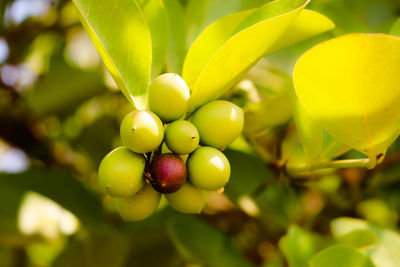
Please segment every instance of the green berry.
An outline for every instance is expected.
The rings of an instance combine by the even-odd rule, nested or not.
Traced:
[[[124,147],[119,147],[108,153],[102,161],[99,168],[98,175],[99,183],[102,188],[108,192],[110,196],[117,197],[126,197],[131,196],[137,192],[142,187],[144,183],[143,173],[145,168],[145,159],[143,155],[135,153]]]
[[[188,87],[184,80],[178,75],[174,73],[167,73],[159,76],[153,81],[149,87],[148,92],[148,103],[150,110],[157,114],[164,122],[170,122],[176,120],[180,118],[186,113],[190,96],[190,92]]]
[[[165,142],[170,150],[177,154],[188,154],[194,151],[198,147],[199,143],[199,134],[195,126],[191,123],[187,121],[183,120],[179,120],[172,123],[167,126],[165,133]]]
[[[218,148],[224,148],[234,141],[240,134],[243,128],[244,121],[244,117],[242,109],[229,101],[217,100],[204,105],[193,114],[192,122],[199,131],[201,144],[211,146]]]
[[[143,187],[134,195],[128,198],[114,198],[115,204],[118,211],[124,220],[129,221],[137,221],[142,220],[150,216],[157,208],[159,204],[161,198],[161,194],[154,190],[151,185],[145,183]]]
[[[122,141],[124,145],[133,151],[137,153],[145,153],[150,152],[154,150],[162,143],[164,132],[163,124],[159,118],[153,113],[149,111],[133,111],[125,116],[121,124],[120,131]]]
[[[165,195],[168,202],[173,208],[183,213],[192,214],[199,214],[202,210],[205,204],[206,200],[207,193],[203,190],[195,187],[187,181],[177,192]]]
[[[212,147],[200,147],[191,154],[187,160],[188,176],[193,185],[201,189],[208,190],[216,190],[225,186],[229,180],[230,176],[230,165],[228,160],[222,152]]]

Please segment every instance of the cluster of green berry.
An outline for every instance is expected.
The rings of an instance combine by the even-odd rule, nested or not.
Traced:
[[[217,190],[224,187],[228,182],[230,175],[230,165],[228,160],[221,151],[239,136],[243,127],[244,120],[241,108],[228,101],[219,100],[208,103],[201,107],[190,117],[190,121],[182,119],[187,112],[190,95],[189,89],[184,80],[177,74],[167,73],[156,78],[150,86],[148,92],[148,106],[150,110],[142,110],[134,111],[126,115],[121,124],[120,132],[123,145],[110,152],[102,161],[99,168],[99,184],[115,201],[117,210],[125,220],[134,221],[143,219],[151,215],[159,205],[161,194],[165,194],[168,203],[175,209],[184,213],[200,213],[205,204],[206,196],[206,191]]]

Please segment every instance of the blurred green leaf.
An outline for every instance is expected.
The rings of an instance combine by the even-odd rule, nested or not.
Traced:
[[[160,74],[165,63],[167,54],[170,36],[170,28],[168,16],[166,8],[164,5],[163,0],[148,0],[142,7],[143,14],[145,18],[150,31],[151,37],[152,55],[151,76],[152,80]]]
[[[28,106],[33,113],[39,116],[59,114],[60,115],[67,115],[72,111],[82,102],[104,91],[105,88],[102,82],[102,78],[99,72],[85,72],[79,69],[72,68],[62,59],[60,54],[55,54],[50,63],[50,68],[48,74],[37,84],[35,89],[27,92],[25,96]]]
[[[365,253],[369,255],[377,267],[396,267],[400,261],[400,235],[393,231],[368,224],[367,222],[359,219],[347,218],[340,218],[332,221],[331,224],[331,229],[334,236],[337,237],[343,236],[357,230],[367,230],[371,231],[376,235],[378,239],[375,246],[365,248]]]
[[[282,0],[269,3],[258,9],[232,14],[221,19],[209,26],[199,37],[190,49],[185,60],[183,72],[183,77],[192,89],[192,95],[189,106],[189,112],[193,111],[206,102],[219,97],[225,93],[229,88],[239,81],[246,72],[254,65],[282,34],[296,17],[304,8],[308,2],[307,0],[300,0],[292,1]]]
[[[167,57],[167,65],[168,71],[180,74],[182,73],[183,62],[186,54],[186,27],[183,8],[179,0],[163,0],[168,14],[168,18],[170,29],[170,40],[168,52]]]
[[[400,37],[400,17],[399,20],[398,18],[392,27],[390,33],[391,35],[395,35]]]
[[[264,162],[259,158],[253,155],[233,150],[227,150],[223,152],[229,160],[231,167],[231,176],[230,180],[228,184],[225,188],[225,193],[232,199],[236,200],[242,195],[250,195],[254,193],[259,187],[271,178],[271,173]]]
[[[240,255],[232,245],[228,237],[221,232],[201,222],[189,217],[170,220],[168,226],[168,233],[171,239],[178,251],[186,260],[204,264],[211,267],[222,267],[226,266],[235,267],[239,267],[252,266],[245,258]]]
[[[137,109],[141,109],[145,108],[145,103],[144,99],[149,81],[150,77],[152,52],[151,49],[151,36],[147,24],[138,4],[135,0],[72,0],[80,13],[82,23],[88,33],[105,64],[115,81],[126,97]]]
[[[321,238],[314,235],[305,231],[296,225],[293,225],[289,227],[286,235],[281,238],[279,242],[279,247],[285,256],[288,262],[290,267],[309,267],[308,261],[320,250],[327,245],[322,242]]]
[[[338,246],[333,246],[326,249],[322,251],[312,258],[310,262],[310,267],[334,267],[343,266],[360,267],[375,267],[375,266],[367,255],[364,254],[353,248],[345,246],[340,245]]]
[[[128,236],[109,227],[105,226],[92,226],[88,232],[76,235],[69,243],[67,247],[54,262],[52,266],[59,267],[81,266],[90,267],[105,267],[114,266],[112,267],[124,266],[129,250],[129,241]]]
[[[357,248],[361,248],[375,244],[377,241],[377,237],[375,233],[370,230],[366,229],[359,229],[361,230],[356,230],[344,235],[338,236],[336,239],[338,243],[351,246]]]
[[[51,199],[76,215],[79,219],[85,223],[94,221],[100,219],[102,210],[100,201],[96,196],[82,185],[74,176],[67,172],[60,170],[47,170],[32,169],[25,172],[13,174],[11,173],[0,173],[0,187],[11,188],[19,193],[14,195],[17,196],[29,190],[34,191]],[[12,206],[11,208],[16,208]]]

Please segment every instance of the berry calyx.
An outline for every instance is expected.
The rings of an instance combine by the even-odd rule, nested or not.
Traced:
[[[187,170],[185,165],[182,159],[176,155],[171,153],[157,155],[153,160],[150,166],[150,172],[151,176],[149,178],[150,182],[154,189],[161,193],[167,194],[175,192],[180,189],[185,182],[187,177]]]

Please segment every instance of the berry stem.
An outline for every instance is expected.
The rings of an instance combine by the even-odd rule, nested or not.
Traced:
[[[285,170],[289,173],[294,175],[303,174],[315,170],[325,169],[332,168],[350,168],[365,167],[369,167],[370,163],[370,159],[351,159],[349,160],[341,160],[325,161],[321,162],[311,165],[304,164],[298,165],[287,165],[285,166]]]

